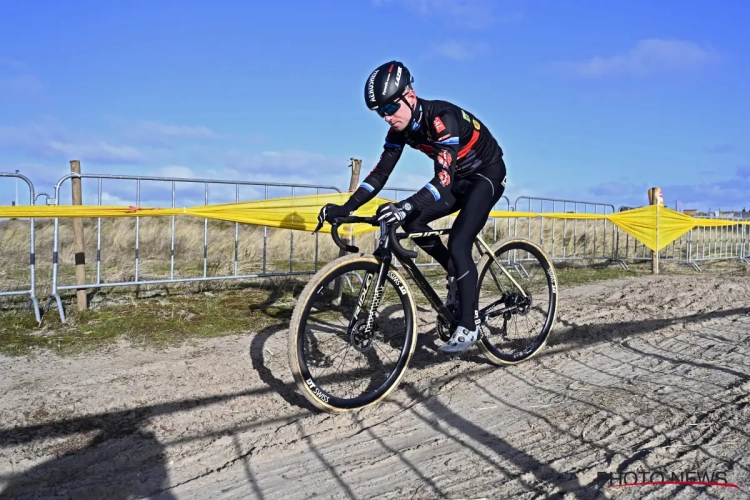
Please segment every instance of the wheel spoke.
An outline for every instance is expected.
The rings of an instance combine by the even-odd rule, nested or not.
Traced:
[[[319,272],[306,287],[296,307],[290,327],[290,365],[296,372],[295,378],[305,397],[318,406],[328,410],[332,407],[338,410],[354,409],[378,400],[385,396],[399,380],[407,365],[416,341],[416,320],[410,294],[402,295],[390,276],[385,279],[380,302],[372,318],[372,331],[367,334],[368,319],[375,291],[379,265],[376,259],[352,256],[338,259]],[[334,280],[354,271],[361,278],[359,285],[341,287],[340,301],[334,306]],[[373,275],[366,294],[360,301],[360,294],[367,274]],[[394,270],[390,275],[395,276],[403,287],[406,281]],[[359,303],[358,320],[351,322]]]
[[[482,326],[484,334],[480,346],[494,364],[515,363],[529,358],[538,352],[546,342],[556,310],[556,293],[553,289],[554,270],[546,255],[533,243],[518,239],[513,239],[500,244],[495,251],[495,260],[485,256],[480,264],[478,290],[479,308],[489,311],[493,309],[501,314],[486,318]],[[512,274],[513,280],[509,279],[506,273],[498,266],[503,266],[508,273]]]

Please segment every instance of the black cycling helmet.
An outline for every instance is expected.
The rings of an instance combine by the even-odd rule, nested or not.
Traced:
[[[401,63],[397,61],[391,61],[381,65],[372,72],[366,82],[364,90],[364,96],[367,107],[372,110],[377,110],[383,106],[392,103],[401,97],[407,86],[413,82],[413,78],[407,68]]]

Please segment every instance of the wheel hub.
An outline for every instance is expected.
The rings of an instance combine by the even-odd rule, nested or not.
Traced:
[[[365,330],[367,321],[366,318],[357,320],[353,327],[350,334],[350,341],[352,346],[360,352],[366,352],[372,348],[372,334],[367,334]]]
[[[514,292],[508,292],[505,303],[506,307],[514,307],[516,314],[524,315],[528,313],[532,306],[533,300],[530,293],[526,291],[526,297],[524,297],[518,292],[512,291]],[[510,313],[506,313],[508,316]]]

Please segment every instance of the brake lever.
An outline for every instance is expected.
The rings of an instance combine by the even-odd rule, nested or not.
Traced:
[[[397,229],[401,227],[405,222],[405,220],[401,220],[391,225],[390,232],[391,244],[398,249],[398,251],[402,253],[406,256],[412,259],[416,259],[418,257],[418,253],[416,251],[407,249],[400,244],[399,239],[397,235]]]

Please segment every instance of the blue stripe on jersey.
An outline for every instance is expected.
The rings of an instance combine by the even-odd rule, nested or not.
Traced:
[[[439,144],[451,145],[452,144],[459,144],[459,137],[449,137],[449,138],[443,141],[436,142]]]
[[[401,149],[402,147],[402,146],[397,144],[391,143],[390,143],[387,141],[385,141],[385,146],[390,147],[396,148],[397,149]]]
[[[374,187],[369,184],[364,182],[359,185],[362,187],[363,187],[369,191],[372,192],[374,191]]]
[[[429,183],[428,182],[425,186],[431,193],[435,199],[436,202],[440,199],[440,195],[436,188],[431,184]]]

